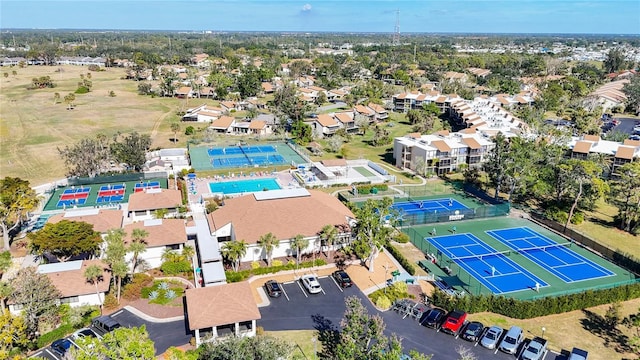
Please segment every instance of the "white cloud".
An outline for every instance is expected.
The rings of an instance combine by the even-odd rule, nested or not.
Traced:
[[[303,11],[309,11],[313,8],[312,7],[308,2],[307,4],[303,5],[302,10]]]

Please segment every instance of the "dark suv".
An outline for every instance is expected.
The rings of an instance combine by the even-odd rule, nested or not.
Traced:
[[[271,297],[276,298],[281,296],[282,292],[282,290],[280,284],[274,280],[269,280],[264,284],[267,294]]]
[[[333,273],[333,277],[337,283],[339,285],[343,288],[350,287],[352,286],[352,282],[349,276],[346,272],[342,270],[338,270]]]
[[[108,316],[100,316],[92,320],[91,327],[92,330],[95,330],[96,334],[102,336],[116,329],[121,327],[121,324],[116,320]]]
[[[432,308],[428,313],[422,322],[423,325],[428,327],[437,328],[439,327],[442,320],[445,315],[446,312],[444,310],[437,308]]]
[[[467,313],[463,311],[457,310],[452,310],[448,315],[441,328],[442,331],[452,334],[455,336],[457,336],[464,326],[467,317]]]

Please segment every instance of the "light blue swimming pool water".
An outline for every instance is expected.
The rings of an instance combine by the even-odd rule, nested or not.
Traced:
[[[209,183],[209,188],[212,193],[220,193],[229,194],[246,193],[262,191],[265,189],[271,190],[282,189],[274,178],[266,178],[264,179],[257,179],[233,181],[221,182],[215,182]]]

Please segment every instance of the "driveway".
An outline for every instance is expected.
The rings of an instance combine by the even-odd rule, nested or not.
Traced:
[[[469,347],[479,360],[500,359],[514,359],[514,356],[488,350],[481,347],[435,330],[424,327],[418,322],[409,318],[403,319],[401,315],[393,311],[379,312],[356,286],[341,290],[330,277],[323,277],[318,280],[325,292],[317,294],[309,294],[296,282],[282,284],[286,295],[270,300],[270,305],[260,308],[262,319],[258,321],[258,326],[262,326],[266,331],[297,330],[339,328],[346,307],[344,301],[347,296],[358,296],[370,314],[378,314],[385,320],[387,335],[394,333],[401,337],[403,346],[406,352],[412,349],[424,354],[433,354],[435,359],[459,359],[456,349],[461,345]],[[552,354],[548,354],[544,360],[556,359]]]
[[[191,332],[187,327],[186,322],[183,320],[168,322],[153,322],[145,320],[124,309],[110,315],[115,319],[119,321],[122,326],[127,327],[138,327],[144,324],[151,340],[155,342],[156,355],[163,354],[170,346],[180,346],[189,343],[192,336]]]

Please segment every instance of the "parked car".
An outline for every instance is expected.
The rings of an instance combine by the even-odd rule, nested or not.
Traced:
[[[447,316],[441,328],[442,331],[449,333],[455,336],[457,336],[460,332],[464,326],[467,317],[467,313],[463,311],[459,310],[452,310]]]
[[[495,349],[504,331],[501,327],[495,326],[491,326],[485,333],[480,342],[482,346],[488,349]]]
[[[480,322],[474,321],[468,323],[461,335],[462,338],[468,341],[470,341],[475,342],[479,340],[484,329],[484,325]]]
[[[301,277],[301,281],[302,283],[309,293],[314,294],[316,294],[322,292],[322,289],[315,275],[305,275]]]
[[[521,358],[523,360],[538,360],[542,359],[547,350],[546,351],[547,344],[547,340],[539,337],[534,337],[529,343],[522,353]]]
[[[446,313],[444,310],[437,308],[432,308],[428,313],[424,319],[422,323],[424,325],[428,327],[437,328],[441,325],[440,324]]]
[[[67,339],[58,339],[53,342],[50,347],[51,347],[52,351],[54,352],[62,357],[64,357],[71,347],[76,347],[74,343],[71,340]]]
[[[352,286],[352,282],[350,277],[349,276],[346,272],[342,270],[338,270],[333,273],[333,277],[338,284],[339,285],[343,288],[350,287]]]
[[[499,349],[504,352],[510,354],[515,354],[519,346],[523,339],[523,331],[520,327],[512,326],[507,332],[504,337],[500,344]]]
[[[95,337],[99,339],[103,338],[93,330],[89,328],[83,328],[79,330],[78,330],[72,334],[72,338],[75,340],[85,337]]]
[[[98,334],[102,336],[122,326],[118,321],[114,319],[109,316],[101,316],[92,320],[91,326],[94,331]]]
[[[587,360],[588,358],[588,352],[584,350],[577,348],[574,347],[571,352],[569,356],[568,360]]]
[[[277,281],[273,280],[269,280],[264,284],[267,293],[270,297],[275,298],[280,297],[282,294],[282,289],[280,285]]]

